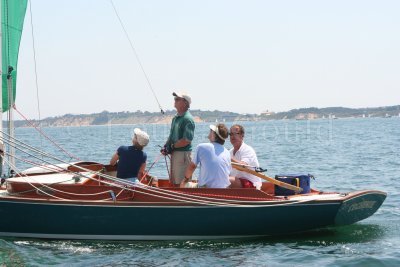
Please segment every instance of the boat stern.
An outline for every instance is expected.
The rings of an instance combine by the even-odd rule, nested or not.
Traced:
[[[387,194],[385,192],[373,190],[366,191],[359,191],[350,193],[343,202],[338,211],[334,221],[335,225],[349,225],[367,218],[373,215],[379,208],[382,204],[386,198]]]

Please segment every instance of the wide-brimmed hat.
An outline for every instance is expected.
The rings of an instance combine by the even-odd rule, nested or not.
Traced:
[[[149,142],[149,135],[145,132],[138,128],[135,128],[134,131],[134,135],[136,135],[136,139],[139,145],[143,147],[145,147]]]
[[[211,125],[209,126],[211,130],[215,132],[218,137],[223,140],[226,140],[226,138],[223,138],[219,132],[218,127],[214,125]]]
[[[185,92],[173,92],[172,96],[173,94],[173,96],[185,99],[189,104],[190,106],[191,102],[191,97]]]

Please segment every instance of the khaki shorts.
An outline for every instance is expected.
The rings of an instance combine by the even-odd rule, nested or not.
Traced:
[[[184,178],[185,172],[192,159],[191,158],[191,151],[173,151],[171,155],[171,180],[174,184],[178,185],[182,182]]]

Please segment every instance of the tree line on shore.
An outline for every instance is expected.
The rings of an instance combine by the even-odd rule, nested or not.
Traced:
[[[400,105],[392,106],[369,108],[351,108],[339,107],[317,108],[313,107],[307,108],[293,109],[289,111],[281,112],[263,112],[259,114],[242,114],[234,112],[213,110],[215,111],[190,110],[192,114],[197,122],[217,122],[240,121],[255,121],[270,120],[293,119],[301,120],[304,119],[318,119],[363,117],[385,117],[400,116]],[[96,125],[129,124],[152,123],[170,123],[176,112],[175,110],[169,110],[162,114],[159,112],[138,111],[132,112],[127,111],[119,112],[112,112],[104,111],[99,113],[85,114],[67,114],[60,116],[44,118],[40,122],[41,126],[83,126]],[[26,121],[20,120],[15,122],[15,127],[27,127],[31,125]],[[34,124],[40,124],[39,121],[33,121]]]

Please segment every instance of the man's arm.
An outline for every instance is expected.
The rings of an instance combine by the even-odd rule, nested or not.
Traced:
[[[184,147],[190,144],[192,142],[186,139],[181,139],[179,140],[173,144],[171,144],[172,149]]]
[[[184,182],[188,182],[190,179],[197,166],[192,162],[191,161],[185,172],[185,175]]]

